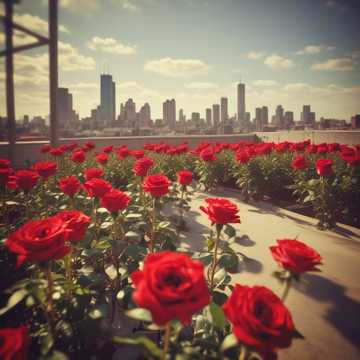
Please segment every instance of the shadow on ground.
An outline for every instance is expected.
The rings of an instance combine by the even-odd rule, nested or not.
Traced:
[[[294,285],[294,288],[317,301],[327,303],[331,305],[324,316],[326,320],[340,332],[347,339],[360,350],[360,320],[359,316],[360,312],[360,303],[350,298],[346,293],[346,288],[331,280],[315,274],[307,274],[303,276],[306,283],[299,283]]]

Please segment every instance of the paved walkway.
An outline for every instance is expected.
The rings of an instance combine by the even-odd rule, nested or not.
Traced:
[[[280,352],[279,360],[317,360],[322,359],[333,360],[356,360],[360,359],[360,230],[342,224],[333,231],[321,231],[316,228],[316,220],[263,203],[247,204],[240,201],[237,192],[228,190],[220,190],[212,195],[199,193],[193,201],[190,212],[186,215],[189,231],[185,234],[184,245],[194,249],[201,249],[208,230],[209,222],[206,216],[199,209],[206,197],[221,197],[228,198],[239,206],[242,224],[235,225],[242,239],[238,245],[238,250],[244,253],[249,258],[241,266],[238,274],[234,275],[234,280],[239,283],[251,285],[264,285],[281,295],[281,286],[271,275],[278,267],[270,255],[269,246],[276,243],[276,239],[296,237],[313,247],[322,255],[324,264],[321,273],[311,273],[305,276],[307,283],[292,288],[285,304],[291,309],[296,328],[305,336],[306,340],[295,340],[291,348]]]

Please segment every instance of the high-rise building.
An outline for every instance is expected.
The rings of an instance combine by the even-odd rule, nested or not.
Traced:
[[[287,129],[289,129],[293,127],[294,123],[294,113],[291,111],[286,111],[284,115],[284,127]]]
[[[200,128],[200,113],[196,112],[193,112],[191,116],[191,123],[198,128],[199,126]]]
[[[261,109],[261,130],[264,126],[268,125],[269,122],[268,117],[268,108],[267,106],[263,106]]]
[[[280,105],[279,104],[276,108],[275,115],[275,124],[273,125],[277,126],[278,129],[282,129],[284,125],[284,110],[282,106]]]
[[[169,125],[167,126],[171,129],[175,129],[176,119],[176,103],[174,99],[170,99],[172,100],[166,100],[163,104],[163,118],[164,124]]]
[[[100,111],[101,121],[106,125],[111,126],[111,123],[115,121],[116,111],[116,98],[115,83],[112,79],[112,76],[108,74],[101,74],[100,81]]]
[[[211,127],[212,123],[212,113],[211,108],[207,108],[206,111],[205,117],[206,119],[206,123],[208,127]]]
[[[245,84],[241,83],[240,82],[237,86],[237,119],[241,129],[244,125],[246,108],[245,101]]]
[[[185,117],[183,109],[180,109],[179,112],[179,120],[180,124],[184,125],[183,124],[185,123],[186,119],[186,117]]]
[[[255,127],[256,131],[262,131],[263,126],[262,123],[262,108],[259,107],[255,109]]]
[[[74,121],[78,120],[78,116],[73,109],[73,99],[72,95],[67,88],[58,88],[56,96],[57,104],[57,115],[59,127],[61,129],[67,128],[71,128],[74,122]]]
[[[213,122],[213,126],[217,129],[219,125],[220,121],[220,105],[218,104],[213,104],[212,109],[212,113],[213,119],[212,117]]]
[[[309,127],[313,127],[315,126],[316,116],[314,112],[311,112],[311,106],[309,105],[303,105],[303,110],[301,113],[301,120],[304,124],[305,126]]]
[[[149,127],[151,124],[151,109],[149,104],[147,103],[145,103],[141,108],[139,114],[139,119],[141,128],[142,127]]]
[[[223,125],[227,122],[228,118],[228,98],[224,97],[221,97],[220,103],[221,107],[221,122]]]

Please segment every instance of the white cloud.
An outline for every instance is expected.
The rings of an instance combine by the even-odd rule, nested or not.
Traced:
[[[131,55],[136,53],[136,46],[131,46],[123,44],[117,41],[116,39],[108,37],[109,38],[103,38],[95,36],[87,44],[88,48],[95,51],[98,51],[120,55]]]
[[[125,10],[131,12],[137,12],[140,10],[140,6],[137,1],[133,0],[113,0],[114,3],[118,3],[124,11]]]
[[[173,77],[190,77],[196,75],[207,73],[210,68],[210,66],[198,59],[173,59],[168,57],[157,60],[148,61],[144,66],[144,69],[164,76]]]
[[[60,70],[66,71],[89,70],[93,70],[95,67],[95,60],[91,57],[80,54],[78,50],[70,44],[59,41],[59,66]]]
[[[311,66],[312,71],[313,70],[322,71],[340,71],[344,72],[349,71],[353,71],[355,68],[356,64],[357,64],[355,60],[351,58],[343,57],[345,58],[333,58],[321,63],[316,63]]]
[[[273,54],[265,58],[264,64],[273,69],[287,69],[295,66],[295,64],[292,60],[281,56],[277,54]]]
[[[253,81],[253,85],[257,86],[258,87],[273,87],[278,85],[278,82],[273,80],[255,80],[257,81]]]
[[[247,58],[251,59],[252,60],[257,60],[262,59],[265,55],[265,53],[260,51],[251,51],[246,54]]]
[[[322,52],[334,50],[336,48],[332,46],[322,45],[307,45],[302,49],[296,52],[298,53],[295,54],[302,55],[313,54],[317,54]]]
[[[32,15],[24,13],[25,14],[14,14],[14,22],[21,25],[26,23],[26,27],[38,33],[39,35],[48,36],[48,22],[37,16]],[[28,35],[18,30],[14,30],[14,45],[17,46],[32,43],[37,40],[32,36]],[[66,33],[71,33],[66,26],[59,24],[59,32]],[[5,44],[5,36],[2,31],[0,34],[0,44]],[[2,10],[0,13],[3,15]]]
[[[126,96],[124,97],[138,97],[143,98],[147,96],[153,96],[158,95],[158,92],[154,90],[148,88],[142,85],[135,81],[126,81],[128,82],[124,82],[117,84],[117,88],[118,88],[122,97],[125,92]]]
[[[185,84],[185,87],[190,89],[199,90],[206,90],[217,89],[218,87],[218,85],[214,83],[208,82],[190,82],[192,83]]]
[[[60,7],[61,7],[71,12],[90,13],[94,12],[98,10],[100,5],[100,1],[98,0],[60,0]]]

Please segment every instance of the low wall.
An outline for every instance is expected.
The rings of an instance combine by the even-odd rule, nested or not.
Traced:
[[[318,130],[308,131],[288,131],[266,132],[256,132],[256,134],[261,141],[266,142],[275,142],[275,143],[284,141],[295,142],[301,141],[309,139],[315,144],[324,143],[338,143],[350,145],[360,144],[360,131],[356,130]]]
[[[82,144],[88,141],[93,141],[98,149],[107,145],[113,145],[115,146],[126,145],[131,149],[136,149],[141,148],[147,143],[156,143],[165,142],[172,145],[176,145],[187,142],[191,148],[204,141],[213,142],[222,142],[235,143],[241,141],[256,141],[256,137],[255,134],[238,134],[236,135],[200,135],[178,136],[157,136],[135,137],[102,137],[80,138],[69,138],[60,140],[60,144],[75,142]],[[37,161],[43,158],[42,154],[40,152],[40,147],[49,142],[45,141],[31,141],[27,142],[17,142],[15,148],[15,154],[14,167],[18,168],[26,166],[30,163]],[[8,158],[8,144],[5,142],[0,142],[0,158]]]

